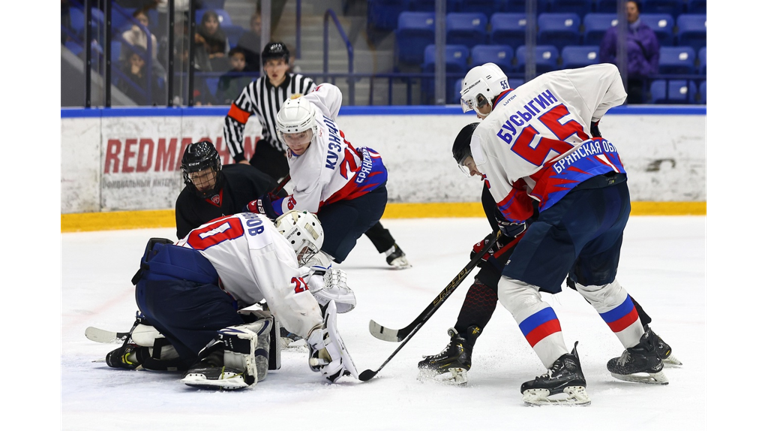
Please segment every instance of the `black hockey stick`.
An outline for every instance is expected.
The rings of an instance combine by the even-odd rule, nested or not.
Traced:
[[[485,254],[489,252],[501,235],[498,231],[496,237],[493,237],[485,247],[472,258],[468,264],[464,267],[432,302],[411,324],[400,330],[394,330],[383,327],[372,320],[369,325],[369,329],[374,336],[381,339],[386,339],[379,336],[385,332],[389,334],[393,334],[397,341],[403,341],[398,347],[384,362],[376,371],[368,369],[359,374],[359,380],[366,382],[376,376],[383,368],[407,343],[455,290],[480,261]],[[381,328],[377,335],[373,329]],[[523,236],[519,236],[516,241]]]
[[[285,186],[291,179],[290,173],[269,193],[269,196],[277,196],[277,195]]]

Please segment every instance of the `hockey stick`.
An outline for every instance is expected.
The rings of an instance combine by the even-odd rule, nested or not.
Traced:
[[[85,331],[85,336],[90,340],[95,342],[104,343],[121,343],[125,341],[131,334],[130,332],[120,332],[110,331],[94,327],[88,327]]]
[[[480,261],[485,254],[492,248],[501,234],[497,232],[497,236],[493,239],[478,253],[469,262],[440,293],[432,302],[415,320],[405,327],[400,329],[390,329],[372,320],[369,322],[369,332],[375,337],[384,341],[397,342],[403,341],[417,326],[422,321],[428,319],[453,291],[457,288]],[[516,237],[507,247],[516,244],[523,235]]]
[[[269,194],[269,196],[277,196],[277,193],[279,193],[291,179],[290,173],[277,185],[275,189],[272,190]]]
[[[403,341],[397,348],[384,362],[376,371],[368,369],[359,374],[359,380],[366,382],[371,379],[382,370],[387,363],[398,353],[445,301],[458,287],[467,276],[475,267],[486,253],[488,253],[501,235],[498,231],[496,237],[492,238],[486,246],[472,258],[468,264],[464,267],[422,313],[409,325],[399,330],[394,330],[383,327],[372,320],[369,325],[369,329],[375,337],[388,341]],[[394,337],[395,340],[380,337],[380,335],[387,333],[389,337]],[[517,237],[513,242],[519,241],[522,235]]]

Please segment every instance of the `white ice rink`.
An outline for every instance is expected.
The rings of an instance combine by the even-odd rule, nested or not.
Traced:
[[[604,364],[622,352],[622,346],[590,305],[571,289],[543,298],[553,306],[561,321],[567,344],[577,342],[593,405],[586,407],[525,407],[521,400],[520,383],[546,371],[501,304],[475,347],[469,385],[463,388],[416,381],[416,365],[423,355],[441,352],[449,340],[446,331],[454,322],[471,281],[467,279],[443,306],[374,379],[363,384],[348,377],[336,385],[327,384],[309,370],[305,351],[283,351],[281,371],[273,371],[255,388],[239,392],[198,391],[179,383],[179,374],[109,369],[103,361],[105,354],[119,345],[94,343],[83,336],[87,326],[126,331],[132,325],[136,308],[131,280],[149,237],[173,237],[174,229],[161,229],[62,234],[61,351],[61,417],[64,430],[268,430],[482,430],[513,429],[542,430],[694,430],[705,429],[705,217],[632,217],[626,230],[618,279],[653,318],[652,326],[671,346],[684,367],[664,369],[671,383],[665,386],[626,383],[611,377]],[[466,264],[471,246],[489,231],[485,219],[384,220],[414,266],[406,271],[392,271],[364,236],[343,265],[359,303],[351,313],[339,315],[340,331],[359,371],[378,368],[399,345],[378,340],[367,333],[370,318],[393,329],[409,324]]]

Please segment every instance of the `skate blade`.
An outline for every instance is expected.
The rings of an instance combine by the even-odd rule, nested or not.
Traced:
[[[389,263],[391,269],[397,270],[401,270],[411,268],[412,266],[409,262],[405,261],[402,260],[402,258],[398,258]]]
[[[284,350],[295,351],[308,352],[308,347],[307,349],[306,341],[302,339],[297,340],[293,340],[290,338],[284,337],[280,337],[281,350],[286,351]]]
[[[629,382],[649,384],[667,385],[669,381],[665,374],[661,371],[657,373],[638,373],[626,375],[619,374],[611,372],[611,375],[617,379]]]
[[[664,359],[663,358],[664,367],[674,367],[672,368],[680,367],[684,364],[680,361],[674,356],[670,354],[670,356]]]
[[[223,377],[217,380],[208,379],[202,374],[189,373],[181,381],[188,386],[204,389],[216,390],[220,389],[227,390],[238,390],[250,387],[244,380],[242,374],[226,373],[226,371]]]
[[[460,368],[451,368],[444,372],[438,372],[434,370],[424,369],[420,369],[419,375],[417,376],[417,380],[424,382],[435,382],[448,385],[457,386],[466,386],[468,382],[467,370]]]
[[[563,392],[554,395],[550,395],[550,391],[546,389],[530,389],[523,392],[523,400],[526,405],[535,406],[563,405],[566,406],[587,406],[591,404],[591,400],[588,395],[584,386],[573,386],[564,388]]]

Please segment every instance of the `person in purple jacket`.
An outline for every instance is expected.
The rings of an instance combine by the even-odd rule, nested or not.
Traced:
[[[644,103],[645,80],[658,73],[659,57],[659,43],[655,33],[647,24],[643,23],[640,17],[640,7],[638,3],[630,0],[626,2],[627,21],[628,25],[626,49],[627,55],[627,78],[628,95],[627,104]],[[599,62],[617,64],[617,50],[618,28],[614,26],[607,30],[600,47]]]

